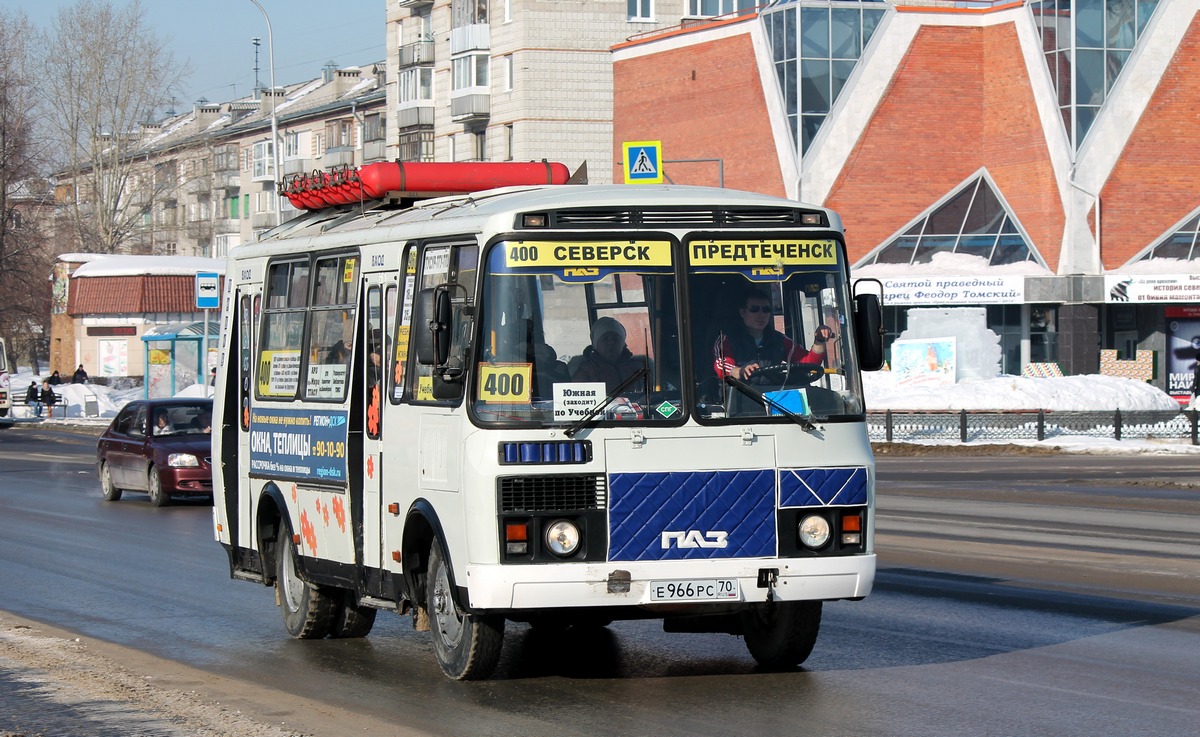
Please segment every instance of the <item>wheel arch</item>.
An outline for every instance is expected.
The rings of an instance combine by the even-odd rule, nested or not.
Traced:
[[[255,534],[262,567],[263,583],[269,586],[274,584],[277,565],[277,546],[281,533],[290,536],[294,534],[283,491],[273,481],[265,485],[258,499],[255,517]],[[303,565],[298,558],[297,565]]]
[[[465,594],[455,580],[452,554],[448,547],[440,518],[430,502],[425,499],[418,499],[410,506],[406,519],[401,548],[403,564],[403,573],[405,584],[413,600],[424,606],[425,589],[423,582],[427,572],[431,548],[435,540],[440,542],[451,581],[451,591],[460,609],[467,611]]]

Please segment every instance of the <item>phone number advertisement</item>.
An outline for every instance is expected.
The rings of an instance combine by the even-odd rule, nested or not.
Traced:
[[[252,474],[280,478],[289,478],[320,482],[345,482],[347,478],[346,450],[348,431],[347,413],[334,411],[257,408],[251,411],[250,436],[250,468]]]

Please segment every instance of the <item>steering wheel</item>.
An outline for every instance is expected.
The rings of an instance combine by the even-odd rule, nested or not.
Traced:
[[[751,376],[750,383],[754,384],[781,385],[785,383],[789,386],[806,386],[824,375],[824,367],[818,364],[792,363],[781,362],[773,364],[761,365]]]

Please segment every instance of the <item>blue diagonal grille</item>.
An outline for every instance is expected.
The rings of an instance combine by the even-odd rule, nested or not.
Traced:
[[[867,473],[865,467],[780,469],[780,507],[800,507],[858,505],[867,503]]]
[[[610,476],[610,560],[665,560],[695,558],[765,557],[776,555],[775,492],[775,470],[770,470],[659,473],[617,473]],[[720,539],[719,532],[724,532],[725,547],[704,547],[699,541],[712,542]],[[663,548],[664,532],[668,533],[668,546]]]

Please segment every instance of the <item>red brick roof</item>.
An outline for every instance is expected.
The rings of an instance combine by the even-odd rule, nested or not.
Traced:
[[[187,313],[196,312],[195,277],[184,275],[144,275],[140,276],[100,276],[71,279],[66,313],[72,315],[99,314],[135,314],[181,312]]]

